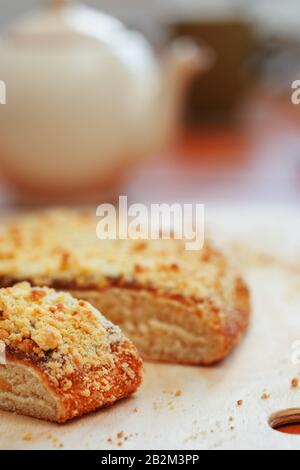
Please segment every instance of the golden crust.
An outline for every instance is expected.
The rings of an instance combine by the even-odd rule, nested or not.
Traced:
[[[239,343],[240,339],[247,329],[249,325],[251,314],[250,292],[247,286],[241,277],[237,277],[235,284],[234,303],[233,309],[226,312],[217,329],[216,333],[220,333],[224,340],[224,345],[223,350],[218,351],[215,359],[205,363],[207,365],[216,362],[226,357],[235,345]]]
[[[187,252],[183,241],[173,240],[142,241],[120,240],[99,241],[96,236],[97,217],[88,212],[53,211],[15,219],[0,228],[0,284],[7,287],[17,281],[27,280],[34,285],[44,285],[66,290],[84,293],[88,291],[103,292],[116,288],[131,290],[133,292],[148,292],[158,298],[168,299],[192,308],[194,314],[206,316],[212,330],[224,336],[224,354],[217,356],[224,357],[237,341],[248,326],[250,312],[249,293],[243,282],[224,256],[208,244],[199,252]],[[110,319],[110,311],[104,312]]]
[[[84,301],[76,300],[69,294],[46,288],[33,288],[27,283],[20,283],[11,288],[0,290],[0,335],[6,346],[8,364],[19,363],[38,372],[41,381],[60,403],[60,411],[55,421],[62,422],[114,402],[133,393],[141,383],[141,360],[134,345],[124,337],[119,328],[110,323],[93,307]]]
[[[62,424],[69,420],[76,418],[101,408],[113,405],[116,401],[128,397],[137,391],[142,382],[142,361],[138,354],[136,349],[130,341],[119,344],[117,348],[113,351],[115,355],[114,367],[106,371],[99,368],[82,371],[78,371],[65,380],[73,383],[67,391],[59,386],[55,386],[40,366],[34,359],[19,355],[14,351],[8,350],[7,357],[8,364],[21,364],[37,372],[41,381],[52,394],[58,399],[59,403],[60,414],[54,419],[49,418],[48,420]],[[32,417],[40,418],[38,415],[31,414]],[[1,392],[0,394],[0,410],[1,408]]]
[[[89,290],[71,291],[75,297],[83,297],[101,310],[109,313],[110,319],[121,327],[132,340],[145,359],[163,362],[174,362],[191,365],[202,365],[209,366],[223,359],[239,342],[243,334],[249,326],[250,314],[250,295],[247,287],[241,278],[237,277],[235,283],[235,290],[233,306],[229,310],[225,305],[222,310],[214,308],[212,304],[208,312],[196,308],[192,303],[186,302],[182,299],[159,295],[155,292],[147,290],[114,287],[101,291]]]

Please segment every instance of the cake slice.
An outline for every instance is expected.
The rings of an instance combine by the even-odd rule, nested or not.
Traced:
[[[9,288],[0,290],[0,340],[6,345],[6,363],[0,366],[0,409],[15,412],[33,417],[60,423],[105,406],[111,405],[117,401],[134,393],[140,384],[142,362],[135,347],[122,333],[119,328],[108,321],[93,307],[85,301],[73,298],[70,294],[46,288],[33,288],[27,283],[21,283]]]
[[[17,217],[0,227],[0,286],[10,286],[19,281],[28,281],[33,285],[42,285],[68,291],[76,297],[89,301],[110,320],[120,326],[137,347],[144,359],[190,364],[209,365],[226,357],[238,343],[249,325],[250,313],[250,296],[247,286],[228,258],[207,243],[203,249],[197,252],[186,251],[184,241],[178,240],[99,240],[96,235],[97,217],[89,212],[71,211],[51,211],[32,215]]]

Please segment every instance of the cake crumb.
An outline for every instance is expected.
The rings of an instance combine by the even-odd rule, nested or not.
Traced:
[[[122,439],[124,435],[123,430],[121,433],[120,431],[117,435],[117,438],[120,439]]]
[[[297,378],[293,378],[291,381],[291,388],[294,389],[298,388],[299,384],[299,380]]]
[[[23,441],[28,441],[28,442],[33,440],[33,437],[31,433],[27,433],[23,436],[22,440],[23,438]]]
[[[179,388],[175,393],[176,398],[177,397],[180,397],[182,394],[182,392]]]
[[[243,406],[244,403],[243,400],[238,400],[237,403],[238,408],[239,407]]]
[[[139,411],[138,407],[135,407],[133,410],[134,413],[137,413]]]
[[[123,445],[124,444],[120,441],[120,443],[119,441],[117,445],[119,446],[117,447],[122,447]]]
[[[268,400],[270,398],[270,394],[269,394],[266,392],[265,392],[261,395],[261,399],[264,400]]]
[[[47,437],[49,441],[50,440],[55,447],[59,448],[63,448],[63,445],[57,437],[51,434],[50,433]]]

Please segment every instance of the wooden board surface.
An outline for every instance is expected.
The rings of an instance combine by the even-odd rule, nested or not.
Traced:
[[[281,410],[300,408],[300,387],[291,388],[292,378],[300,378],[300,366],[293,362],[293,343],[300,339],[300,221],[297,209],[281,207],[254,207],[244,208],[212,207],[207,209],[208,223],[219,244],[234,252],[243,270],[252,292],[253,312],[252,326],[244,340],[229,359],[211,368],[190,367],[147,363],[145,367],[145,381],[137,395],[114,406],[63,426],[59,426],[7,413],[0,412],[0,449],[8,449],[133,449],[300,449],[300,437],[276,432],[268,424],[271,416]]]

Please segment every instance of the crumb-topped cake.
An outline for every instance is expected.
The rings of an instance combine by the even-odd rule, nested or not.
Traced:
[[[129,335],[145,358],[195,364],[210,364],[223,358],[230,352],[248,326],[250,313],[249,292],[244,282],[225,256],[207,244],[198,252],[186,251],[184,241],[174,240],[137,241],[127,240],[99,240],[96,235],[97,217],[87,212],[54,211],[16,218],[0,227],[0,285],[5,287],[24,280],[36,285],[43,285],[70,291],[75,297],[87,299]]]
[[[68,293],[56,291],[52,289],[32,287],[25,281],[10,288],[0,290],[0,340],[6,344],[6,364],[0,365],[0,409],[17,412],[34,417],[61,423],[101,407],[109,405],[120,399],[131,395],[141,383],[141,368],[142,362],[136,349],[130,341],[126,339],[120,329],[104,318],[99,311],[83,300],[77,300]]]

